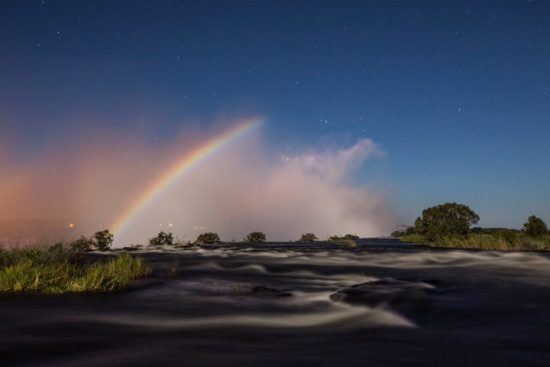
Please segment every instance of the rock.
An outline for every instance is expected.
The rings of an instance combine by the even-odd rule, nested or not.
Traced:
[[[292,296],[292,293],[285,289],[280,289],[272,288],[261,286],[256,286],[251,290],[252,295],[259,296],[265,296],[284,297],[288,297]]]
[[[394,308],[424,307],[430,302],[430,292],[434,287],[429,284],[421,282],[413,282],[389,278],[355,285],[337,292],[330,296],[331,300],[337,302],[344,302],[359,305],[364,305],[372,307],[381,306],[388,306]]]

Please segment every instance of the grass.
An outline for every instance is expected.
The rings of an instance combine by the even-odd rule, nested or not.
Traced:
[[[464,237],[444,237],[436,241],[430,242],[422,235],[415,234],[405,235],[399,238],[403,242],[422,244],[435,248],[474,249],[501,251],[550,251],[550,235],[547,235],[535,238],[530,237],[520,232],[503,232],[505,233],[483,234],[472,233]]]
[[[417,234],[409,234],[399,237],[399,238],[401,242],[413,243],[418,244],[426,244],[427,242],[426,238],[424,236]]]
[[[0,250],[0,292],[62,293],[81,292],[103,292],[120,290],[126,287],[130,281],[145,277],[150,273],[150,269],[143,259],[124,253],[114,257],[93,262],[87,261],[82,253],[70,249],[59,244],[55,246],[5,250]]]

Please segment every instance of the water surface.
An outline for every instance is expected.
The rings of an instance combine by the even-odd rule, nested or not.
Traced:
[[[124,365],[273,366],[313,365],[332,366],[475,366],[499,365],[522,366],[548,365],[550,356],[550,258],[544,254],[429,250],[385,240],[369,240],[356,250],[325,244],[279,244],[158,250],[141,254],[154,266],[153,278],[135,283],[130,290],[121,293],[52,296],[38,295],[0,296],[0,350],[3,365],[71,366]]]

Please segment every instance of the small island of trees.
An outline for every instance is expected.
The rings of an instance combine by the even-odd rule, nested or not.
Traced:
[[[447,203],[424,209],[421,216],[417,218],[414,225],[403,231],[394,231],[391,236],[398,237],[401,241],[426,245],[432,247],[494,250],[511,251],[542,251],[550,249],[550,235],[546,223],[540,218],[534,215],[530,216],[524,224],[522,230],[503,228],[490,228],[472,227],[479,222],[480,218],[478,214],[466,205],[454,203]]]

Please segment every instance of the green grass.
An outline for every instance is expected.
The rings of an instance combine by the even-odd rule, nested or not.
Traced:
[[[409,234],[399,237],[399,238],[401,242],[413,243],[420,244],[426,244],[427,242],[425,237],[421,235],[417,234]]]
[[[67,248],[61,245],[56,245],[51,247],[47,247],[5,250],[0,251],[0,292],[64,293],[77,292],[97,292],[114,291],[122,289],[132,280],[145,277],[150,273],[150,269],[142,258],[134,257],[126,253],[93,262],[87,261],[83,254]]]
[[[430,242],[422,235],[415,234],[407,235],[400,237],[400,241],[427,245],[428,247],[438,248],[469,249],[475,249],[501,251],[550,251],[550,235],[543,236],[535,238],[529,237],[523,233],[519,232],[506,232],[498,233],[491,234],[478,234],[472,233],[464,237],[444,237],[436,241]]]

